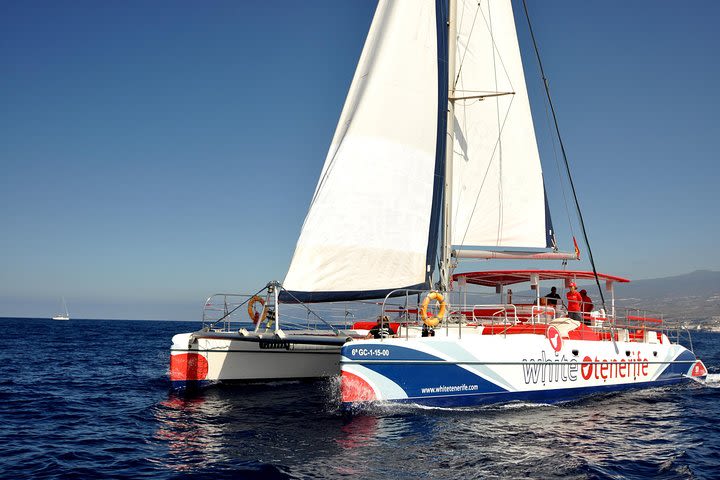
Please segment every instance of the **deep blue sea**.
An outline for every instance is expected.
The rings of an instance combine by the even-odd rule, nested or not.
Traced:
[[[557,405],[516,404],[468,409],[384,408],[355,417],[344,417],[339,411],[334,381],[303,382],[214,387],[188,397],[170,394],[167,376],[171,335],[196,329],[200,324],[181,322],[88,320],[0,319],[4,347],[0,351],[0,475],[4,478],[343,478],[364,479],[387,478],[589,478],[720,478],[720,333],[693,333],[694,349],[708,366],[713,382],[590,397],[579,402]]]

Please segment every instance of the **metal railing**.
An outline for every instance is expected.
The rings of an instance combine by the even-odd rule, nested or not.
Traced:
[[[587,328],[579,331],[588,339],[603,341],[619,341],[645,343],[659,343],[669,341],[673,343],[683,343],[686,339],[692,352],[692,340],[687,329],[668,324],[663,314],[649,309],[615,307],[616,316],[602,310],[584,313],[584,323]],[[564,312],[551,306],[532,304],[488,303],[451,304],[445,295],[448,313],[433,330],[443,330],[446,337],[454,330],[461,339],[464,330],[469,328],[488,327],[494,332],[494,327],[501,325],[511,327],[517,325],[545,325],[565,316]],[[399,295],[406,299],[402,309],[404,316],[395,320],[403,330],[399,336],[409,338],[413,330],[418,331],[424,326],[418,313],[423,303],[419,300],[429,294],[430,290],[396,290],[387,295],[382,303],[381,314],[384,321],[389,310],[387,306],[391,297]],[[428,307],[431,312],[428,316],[436,314],[432,301]],[[513,330],[509,328],[501,330],[501,334],[506,335]],[[522,329],[518,331],[537,331],[532,329]],[[410,301],[414,297],[418,297],[418,301]]]
[[[286,330],[350,330],[359,322],[371,323],[380,320],[381,327],[387,327],[386,323],[399,324],[396,336],[408,338],[422,335],[423,330],[428,334],[444,330],[445,337],[455,333],[461,339],[464,330],[479,331],[480,327],[488,327],[493,334],[506,334],[520,332],[540,332],[534,328],[511,329],[518,325],[546,325],[557,319],[565,317],[564,312],[550,306],[525,303],[470,302],[453,304],[448,300],[454,295],[445,295],[446,314],[435,328],[425,327],[420,316],[422,301],[430,290],[394,290],[380,301],[339,302],[307,305],[281,303],[282,327]],[[646,309],[616,307],[614,316],[601,310],[584,316],[587,328],[580,329],[581,333],[594,340],[648,343],[659,343],[667,340],[674,343],[688,343],[692,352],[692,339],[688,330],[680,326],[667,323],[662,313]],[[243,328],[258,330],[259,325],[254,324],[246,308],[252,298],[263,293],[264,289],[254,295],[226,293],[211,294],[204,304],[202,321],[204,328],[216,331],[236,331]],[[437,309],[433,301],[428,305],[429,315],[437,315]],[[266,295],[267,300],[264,308],[275,307]],[[498,324],[507,327],[496,332]],[[281,318],[273,318],[273,322],[280,322]]]
[[[282,325],[282,330],[329,331],[350,330],[355,323],[361,321],[367,322],[376,320],[380,302],[365,301],[343,302],[330,302],[318,304],[290,303],[274,304],[273,295],[268,294],[267,287],[254,294],[219,293],[209,296],[203,305],[202,318],[203,329],[219,332],[236,332],[242,329],[262,332]],[[263,299],[264,304],[256,303],[253,312],[265,317],[265,322],[255,323],[248,309],[250,301],[256,296]],[[396,302],[386,304],[384,308],[400,313],[404,311],[406,321],[412,321],[409,314],[403,310],[404,306]],[[271,310],[263,315],[265,309]]]

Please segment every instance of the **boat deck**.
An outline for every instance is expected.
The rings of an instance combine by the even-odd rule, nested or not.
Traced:
[[[615,318],[596,312],[584,315],[585,323],[572,320],[564,316],[558,317],[554,308],[529,304],[508,304],[506,305],[476,305],[466,308],[456,308],[435,330],[439,332],[447,329],[460,331],[464,334],[491,335],[505,335],[532,334],[546,336],[551,325],[557,327],[563,339],[593,341],[619,341],[643,343],[662,344],[670,342],[668,335],[673,330],[678,337],[679,332],[665,326],[661,318],[644,314],[628,314],[620,318]],[[404,312],[406,320],[392,319],[387,324],[398,337],[416,337],[421,335],[421,320],[412,317],[417,317],[419,309],[408,309]],[[367,332],[376,325],[376,321],[358,321],[351,326],[355,332]]]

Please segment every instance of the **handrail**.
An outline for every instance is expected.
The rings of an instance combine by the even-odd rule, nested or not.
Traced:
[[[404,289],[396,289],[390,291],[384,298],[381,307],[381,328],[385,327],[384,323],[385,319],[386,308],[386,304],[389,298],[398,296],[400,295],[393,295],[399,292],[404,292],[406,308],[408,304],[408,298],[410,294],[415,294],[422,295],[423,293],[430,292],[430,290]],[[406,321],[405,327],[406,339],[409,339],[409,318]],[[407,307],[405,314],[407,318]],[[382,337],[380,340],[383,341]],[[418,309],[419,312],[419,306]]]
[[[663,324],[663,319],[655,311],[651,317],[648,310],[642,311],[632,308],[625,317],[617,317],[602,311],[595,312],[586,317],[592,321],[591,329],[598,334],[598,341],[654,342],[653,338],[657,333],[657,341],[662,342],[664,336],[669,341],[671,328]],[[548,323],[558,317],[557,309],[548,306],[505,304],[477,304],[454,305],[452,309],[448,306],[450,314],[444,319],[443,325],[446,330],[446,335],[450,335],[450,317],[454,318],[453,313],[461,314],[462,318],[458,320],[457,333],[459,339],[463,337],[463,327],[474,324],[490,326],[496,325],[500,317],[504,324],[519,323],[520,307],[530,307],[530,324],[538,324]],[[410,322],[406,322],[403,338],[409,339]],[[392,295],[388,295],[383,303],[383,312],[391,311],[386,303]],[[428,291],[415,290],[410,293],[423,293]],[[637,311],[641,315],[634,315]],[[507,331],[502,332],[507,336]]]
[[[242,308],[256,295],[261,295],[271,285],[269,284],[253,295],[234,293],[216,293],[208,297],[203,305],[202,317],[203,329],[211,330],[220,329],[227,331],[235,330],[242,327],[247,327],[252,320],[244,316]],[[339,333],[338,327],[343,328],[342,323],[347,329],[348,317],[355,315],[345,308],[341,311],[345,313],[344,322],[340,321],[329,322],[304,304],[286,304],[283,309],[282,324],[285,329],[331,330],[337,334]],[[274,321],[276,332],[279,327],[279,315],[275,315]],[[272,282],[274,288],[283,288]],[[334,318],[331,307],[331,318]],[[257,330],[258,326],[252,326]],[[272,301],[270,308],[273,308]],[[300,315],[301,310],[304,315]]]
[[[645,317],[630,315],[626,315],[625,319],[629,320],[633,320],[645,322],[656,323],[660,324],[664,321],[661,319],[649,317]]]
[[[556,312],[555,308],[543,305],[539,306],[533,305],[531,313],[532,323],[535,324],[535,320],[536,316],[535,313],[537,310],[537,318],[539,323],[541,313],[547,316],[551,311],[552,315],[552,319],[556,319]]]
[[[420,336],[419,303],[423,295],[433,290],[409,289],[397,289],[388,293],[382,301],[366,302],[333,302],[324,304],[315,311],[315,306],[300,304],[283,304],[283,327],[312,329],[312,324],[324,331],[327,327],[337,332],[337,328],[350,328],[356,316],[360,320],[374,318],[377,306],[381,307],[381,325],[390,322],[401,322],[397,334],[402,338],[408,339]],[[463,296],[446,295],[445,300],[448,313],[435,329],[440,336],[444,327],[446,335],[461,338],[466,336],[465,329],[471,335],[482,334],[482,326],[513,325],[527,321],[532,325],[549,323],[559,315],[564,316],[555,308],[547,305],[507,303],[474,303]],[[692,339],[689,331],[673,324],[667,325],[661,313],[643,309],[618,307],[615,311],[621,315],[604,314],[596,311],[586,317],[594,334],[589,337],[601,341],[616,341],[646,343],[668,342],[689,344],[692,352]],[[247,305],[253,295],[234,293],[217,293],[208,297],[204,304],[202,320],[204,328],[223,328],[228,331],[239,323],[246,326],[250,320],[243,313],[242,307]],[[516,332],[497,327],[492,333],[507,336]],[[452,305],[450,298],[458,301],[459,305]],[[472,300],[483,300],[481,295]],[[267,286],[256,294],[261,294]]]
[[[237,294],[227,293],[217,293],[208,297],[204,303],[203,312],[203,327],[211,328],[223,320],[228,324],[230,323],[229,317],[241,307],[247,304],[254,295]],[[213,307],[212,299],[216,297],[223,297],[223,310],[217,309],[218,311],[222,311],[225,313],[220,318],[211,321],[207,319],[207,312],[214,309],[207,307]],[[236,305],[233,302],[228,305],[227,300],[228,297],[247,297],[246,300]],[[226,309],[229,306],[234,306],[231,310]],[[264,290],[264,288],[256,293],[256,295]]]
[[[501,309],[491,315],[491,317],[495,317],[498,313],[505,313],[504,318],[507,323],[507,315],[508,307],[511,307],[513,314],[513,319],[516,324],[518,322],[517,311],[517,306],[513,304],[476,304],[472,306],[473,321],[477,321],[479,320],[475,312],[477,310],[484,309],[482,308],[489,309],[498,308]]]

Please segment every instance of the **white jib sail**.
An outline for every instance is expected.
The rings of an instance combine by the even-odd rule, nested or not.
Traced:
[[[459,246],[511,247],[546,247],[546,216],[542,173],[510,0],[458,0],[458,34],[456,64],[456,98],[490,95],[483,100],[476,98],[457,99],[455,105],[455,125],[453,171],[453,208],[452,245]]]
[[[427,0],[386,1],[380,0],[309,210],[303,226],[289,270],[283,285],[288,290],[299,292],[353,292],[391,289],[423,283],[426,275],[431,203],[433,195],[438,108],[437,53],[435,2]]]

